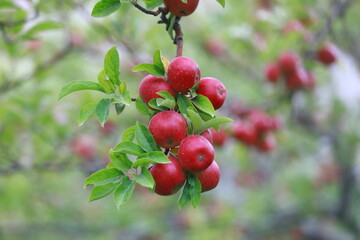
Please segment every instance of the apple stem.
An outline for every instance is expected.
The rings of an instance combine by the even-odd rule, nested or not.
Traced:
[[[177,46],[176,58],[182,56],[183,48],[183,34],[181,28],[181,26],[179,22],[181,18],[182,17],[177,17],[174,26],[174,30],[176,35],[174,40],[174,44],[178,45]]]

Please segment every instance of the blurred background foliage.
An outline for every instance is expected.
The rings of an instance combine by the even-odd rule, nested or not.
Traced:
[[[225,10],[214,0],[200,0],[200,5],[194,14],[181,20],[184,37],[184,54],[199,63],[203,76],[212,76],[221,80],[227,88],[229,98],[220,114],[234,117],[234,106],[249,106],[258,108],[282,119],[283,127],[276,134],[277,148],[268,154],[246,146],[231,138],[223,146],[216,149],[216,158],[221,168],[222,176],[219,186],[214,190],[203,195],[200,205],[195,209],[189,206],[179,210],[176,205],[177,196],[163,197],[154,195],[139,187],[128,203],[117,212],[110,196],[97,202],[88,203],[89,190],[82,187],[83,180],[92,172],[106,165],[108,150],[119,142],[122,131],[139,119],[146,124],[147,118],[137,112],[134,106],[127,108],[119,117],[111,112],[110,121],[103,130],[94,118],[78,128],[77,115],[81,106],[99,100],[101,94],[94,92],[78,92],[58,101],[57,96],[61,87],[68,82],[76,80],[96,81],[98,72],[102,69],[104,54],[113,46],[117,46],[121,60],[121,78],[126,80],[131,93],[135,96],[143,75],[131,72],[132,67],[141,62],[150,62],[154,51],[158,49],[169,59],[175,57],[175,48],[162,25],[156,24],[157,18],[142,13],[129,4],[124,3],[118,12],[108,17],[96,19],[89,16],[96,1],[68,0],[59,1],[31,0],[0,0],[0,239],[12,240],[29,239],[142,239],[324,239],[348,240],[360,238],[359,142],[360,58],[359,1],[349,0],[303,1],[269,0],[227,0]],[[298,52],[306,68],[312,71],[316,79],[316,87],[311,90],[289,93],[284,86],[267,84],[263,71],[266,64],[277,59],[280,53],[285,51]],[[337,63],[327,68],[315,60],[314,53],[327,40],[339,47]],[[286,25],[293,20],[302,21],[304,30],[286,30]],[[230,125],[224,128],[230,136],[232,130]]]

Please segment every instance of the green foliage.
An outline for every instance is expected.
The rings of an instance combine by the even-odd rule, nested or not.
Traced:
[[[111,99],[105,98],[101,100],[96,104],[95,110],[96,116],[101,125],[104,126],[104,123],[107,121],[109,114],[111,103]]]
[[[102,0],[98,2],[94,7],[91,14],[94,17],[105,17],[113,13],[120,8],[121,4],[121,1],[119,0]]]
[[[97,172],[93,174],[87,178],[86,179],[84,183],[84,187],[86,187],[88,185],[100,186],[101,185],[108,185],[106,184],[112,183],[119,182],[123,175],[123,173],[116,169],[112,168],[110,169],[104,169]]]
[[[81,126],[95,114],[95,112],[97,104],[95,103],[89,103],[85,105],[80,109],[80,110],[78,118],[78,122],[79,126]]]
[[[87,81],[73,81],[75,82],[71,82],[64,86],[60,91],[58,98],[60,99],[66,96],[71,93],[82,90],[93,90],[102,92],[106,92],[105,91],[98,83]]]
[[[188,204],[191,201],[192,206],[195,207],[198,205],[201,199],[201,184],[199,180],[192,174],[188,174],[186,182],[182,190],[181,196],[178,200],[178,207],[181,208]]]
[[[135,187],[136,183],[133,179],[132,181],[128,176],[126,176],[122,178],[122,181],[120,185],[115,189],[114,196],[114,200],[115,204],[118,208],[118,209],[130,198]]]

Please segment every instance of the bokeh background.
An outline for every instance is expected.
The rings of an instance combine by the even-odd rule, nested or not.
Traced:
[[[91,10],[97,1],[67,0],[60,1],[30,0],[0,0],[0,239],[8,240],[119,239],[149,240],[156,239],[226,240],[239,239],[294,239],[353,240],[360,239],[360,161],[358,147],[359,143],[360,59],[360,2],[355,0],[292,1],[280,0],[227,0],[225,10],[214,0],[201,0],[197,12],[181,20],[184,37],[184,54],[197,62],[204,76],[216,77],[226,85],[228,98],[218,115],[237,118],[236,109],[247,107],[259,109],[282,120],[282,128],[275,133],[276,148],[265,152],[244,144],[234,138],[232,124],[224,126],[228,141],[216,148],[216,159],[220,166],[222,175],[220,183],[216,189],[202,195],[201,203],[194,209],[190,205],[179,210],[176,203],[178,195],[163,197],[149,193],[145,188],[137,187],[131,199],[117,211],[111,197],[89,203],[90,188],[83,189],[83,181],[89,174],[105,166],[108,161],[108,151],[120,141],[122,131],[138,120],[144,123],[148,121],[147,117],[138,113],[135,106],[129,107],[118,117],[113,111],[105,128],[101,128],[95,117],[79,128],[77,121],[79,109],[85,104],[98,101],[101,97],[100,93],[85,91],[74,93],[59,101],[57,96],[62,86],[74,80],[97,81],[97,74],[102,69],[104,55],[113,45],[118,48],[121,61],[121,78],[126,81],[132,95],[136,98],[138,86],[144,75],[130,71],[137,63],[151,61],[153,52],[159,48],[169,60],[175,57],[176,49],[166,32],[164,25],[156,24],[157,18],[142,13],[128,3],[123,3],[119,11],[106,18],[91,18]],[[272,84],[267,82],[264,73],[265,65],[276,60],[283,51],[293,51],[299,55],[305,68],[313,73],[316,83],[314,88],[289,91],[282,83]],[[328,67],[316,60],[316,51],[327,41],[336,46],[336,62]]]

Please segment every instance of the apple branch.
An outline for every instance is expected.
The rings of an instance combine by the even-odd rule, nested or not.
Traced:
[[[159,7],[157,11],[154,11],[148,10],[137,3],[137,0],[130,0],[130,3],[134,6],[139,10],[144,13],[149,15],[158,16],[160,13],[167,12],[167,9],[163,7]]]

